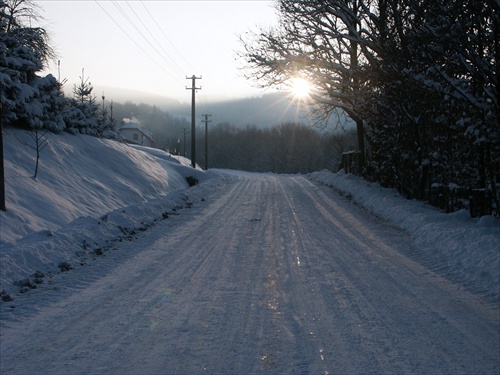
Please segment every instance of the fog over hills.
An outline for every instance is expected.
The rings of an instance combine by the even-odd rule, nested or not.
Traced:
[[[294,122],[313,126],[315,120],[305,105],[292,100],[285,92],[272,92],[255,97],[225,100],[220,98],[216,101],[207,101],[207,98],[201,95],[196,96],[196,116],[199,122],[202,114],[211,114],[211,125],[216,125],[222,123],[229,123],[238,127],[245,127],[250,124],[260,128],[265,128],[284,123]],[[189,91],[183,101],[159,95],[126,89],[94,85],[94,92],[99,104],[104,94],[106,103],[112,101],[116,103],[131,102],[137,104],[147,104],[168,112],[173,115],[183,117],[191,121],[191,105]],[[71,96],[73,85],[66,84],[65,89],[66,95]],[[335,118],[329,121],[328,127],[332,129],[339,120]]]
[[[122,88],[98,85],[93,85],[94,87],[93,93],[97,96],[97,101],[102,103],[102,97],[104,94],[106,103],[108,103],[112,101],[116,103],[124,103],[128,101],[138,104],[142,103],[156,106],[164,110],[181,105],[180,101],[175,99],[151,93],[145,92]],[[67,83],[63,88],[65,95],[72,97],[74,84]],[[190,100],[187,96],[185,100]]]
[[[197,114],[209,113],[213,124],[217,124],[226,122],[240,127],[244,127],[248,125],[254,125],[260,128],[267,128],[279,124],[290,122],[295,122],[307,124],[312,124],[312,119],[307,113],[307,108],[291,101],[285,94],[277,93],[271,93],[255,97],[208,103],[199,102],[196,109]],[[167,108],[169,112],[190,118],[191,114],[191,104],[184,104],[179,106]]]

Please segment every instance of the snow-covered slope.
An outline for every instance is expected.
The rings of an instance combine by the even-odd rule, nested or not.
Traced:
[[[40,152],[40,162],[37,180],[33,179],[36,157],[36,152],[24,143],[35,146],[28,132],[7,128],[4,132],[4,153],[7,212],[1,215],[1,243],[13,242],[31,232],[42,230],[55,230],[75,219],[84,216],[98,216],[118,208],[142,202],[187,187],[186,180],[171,164],[177,161],[161,150],[157,151],[166,155],[163,159],[135,149],[123,143],[86,136],[75,136],[65,133],[59,134],[47,133],[47,146]]]
[[[181,194],[189,187],[185,177],[192,176],[200,180],[207,178],[203,172],[186,166],[188,160],[172,156],[164,151],[131,146],[116,141],[100,139],[91,136],[47,133],[47,146],[41,151],[38,175],[34,180],[36,153],[29,145],[35,146],[29,133],[18,129],[6,128],[4,132],[4,155],[6,202],[7,212],[0,211],[0,244],[2,248],[0,256],[0,289],[13,289],[12,282],[27,278],[37,271],[58,270],[57,265],[63,262],[70,264],[90,253],[108,246],[112,241],[154,224],[154,220],[161,220],[172,207],[182,207],[188,199]]]

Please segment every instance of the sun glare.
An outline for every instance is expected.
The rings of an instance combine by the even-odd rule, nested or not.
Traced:
[[[300,99],[309,96],[311,89],[311,85],[307,80],[300,78],[293,78],[291,81],[291,92],[293,96],[294,97]]]

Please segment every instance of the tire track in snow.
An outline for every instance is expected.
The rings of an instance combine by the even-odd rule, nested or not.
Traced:
[[[296,225],[302,238],[298,249],[303,251],[301,258],[303,264],[312,268],[311,279],[311,292],[324,302],[323,308],[316,306],[312,311],[331,311],[327,320],[333,316],[325,325],[339,328],[333,331],[333,338],[324,337],[331,345],[344,345],[346,350],[336,351],[341,354],[352,352],[359,355],[355,360],[334,355],[336,372],[365,372],[367,368],[376,373],[386,372],[388,367],[397,372],[419,372],[426,368],[430,371],[464,371],[464,365],[484,369],[485,362],[493,372],[498,363],[498,357],[495,353],[498,347],[498,320],[493,319],[493,325],[488,328],[467,304],[479,302],[474,297],[466,293],[456,292],[453,286],[401,255],[400,246],[412,246],[407,236],[396,230],[378,225],[370,216],[363,219],[364,212],[343,200],[331,199],[332,194],[322,193],[328,189],[315,188],[312,184],[307,187],[298,179],[302,189],[285,189],[303,194],[293,205],[295,212],[304,212],[306,215],[287,215],[296,219]],[[468,322],[472,320],[481,327],[484,336],[478,335],[463,324],[464,320]],[[317,231],[304,229],[312,224],[319,227]],[[313,204],[319,211],[307,210]],[[443,304],[442,295],[447,295],[452,301],[446,299]],[[309,233],[314,233],[315,238],[310,238]],[[323,358],[328,358],[323,348]],[[449,345],[462,343],[455,347]]]

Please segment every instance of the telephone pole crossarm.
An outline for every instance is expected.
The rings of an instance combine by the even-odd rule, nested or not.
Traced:
[[[186,87],[187,90],[192,90],[192,97],[191,120],[191,164],[193,168],[196,168],[196,149],[195,128],[196,126],[195,121],[195,96],[196,90],[200,90],[201,88],[196,87],[196,79],[202,79],[202,77],[197,77],[194,75],[191,77],[185,77],[192,80],[192,87]]]

